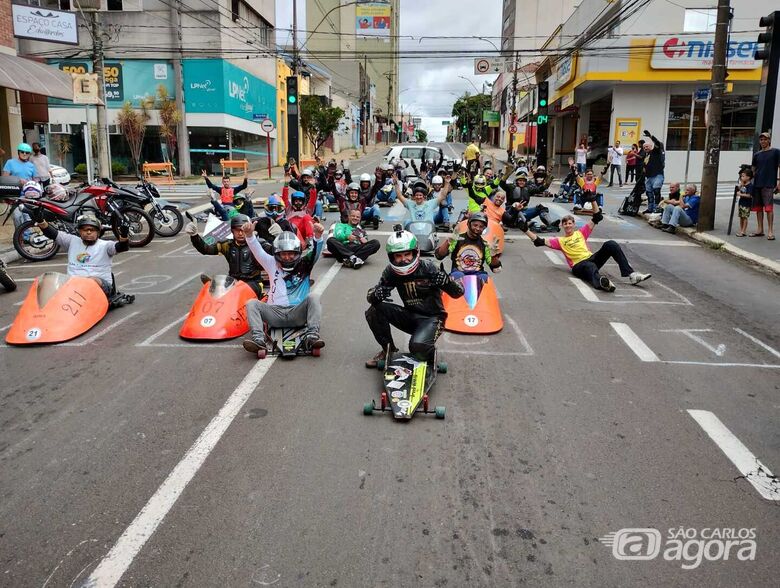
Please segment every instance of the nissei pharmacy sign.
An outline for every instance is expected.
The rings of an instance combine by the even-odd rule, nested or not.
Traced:
[[[712,69],[714,54],[714,35],[692,36],[681,36],[657,37],[655,43],[655,47],[652,54],[651,65],[652,69]],[[732,36],[728,44],[727,53],[728,69],[744,69],[748,70],[760,67],[761,63],[754,59],[754,54],[758,47],[755,36],[749,37]]]
[[[56,43],[78,45],[78,32],[75,13],[52,10],[45,8],[12,4],[12,10],[14,37],[32,39]]]

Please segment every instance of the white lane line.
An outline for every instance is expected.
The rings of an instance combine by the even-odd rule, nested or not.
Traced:
[[[2,332],[6,330],[10,329],[10,327],[14,324],[12,323],[5,326],[1,327],[0,328],[0,332]]]
[[[709,411],[688,409],[688,413],[701,427],[736,467],[746,480],[752,484],[763,498],[770,500],[780,500],[780,480],[720,421],[716,415]]]
[[[677,247],[699,247],[696,243],[685,241],[674,240],[670,239],[669,241],[664,240],[642,239],[619,239],[595,238],[589,237],[587,241],[594,243],[602,243],[611,240],[621,244],[653,245]]]
[[[188,484],[193,478],[275,361],[276,357],[272,356],[262,361],[258,361],[230,396],[221,409],[120,537],[110,551],[85,581],[83,585],[93,587],[112,587],[117,584],[134,559],[174,505]],[[312,291],[321,294],[333,280],[341,267],[341,263],[334,263],[322,277],[318,279]]]
[[[128,320],[133,317],[141,313],[140,309],[122,318],[108,326],[94,335],[80,342],[67,342],[58,344],[57,346],[83,346],[88,345]]]
[[[505,317],[514,330],[516,335],[526,351],[522,354],[534,355],[534,351],[524,334],[521,330],[519,326],[513,318],[506,314],[505,313]]]
[[[173,348],[182,348],[197,349],[202,348],[206,349],[213,348],[224,349],[243,348],[243,345],[231,344],[209,343],[152,343],[154,344],[144,345],[148,347]],[[145,346],[143,345],[137,344],[136,346]]]
[[[770,364],[737,363],[738,362],[713,362],[693,361],[671,360],[664,360],[663,363],[670,364],[684,365],[703,366],[728,367],[764,368],[773,369],[780,369],[780,364],[776,365]]]
[[[177,324],[185,320],[189,313],[188,311],[187,313],[162,328],[140,343],[138,343],[134,346],[138,347],[142,347],[149,346],[153,341],[161,336],[166,332]]]
[[[751,335],[739,328],[734,328],[735,331],[749,339],[769,352],[776,357],[780,359],[780,352],[770,346],[762,341]]]
[[[565,266],[566,264],[565,260],[559,255],[551,251],[544,250],[543,252],[554,265]]]
[[[131,286],[133,282],[126,284],[127,289],[125,291],[136,295],[143,294],[154,295],[169,294],[180,288],[201,275],[199,273],[191,276],[165,290],[159,291],[153,291],[147,292],[140,290],[133,290]]]
[[[592,289],[578,278],[574,278],[570,277],[569,279],[572,283],[587,301],[592,302],[600,302],[599,298]]]
[[[626,344],[642,362],[658,362],[661,360],[627,324],[623,323],[609,322],[613,329],[623,340]]]

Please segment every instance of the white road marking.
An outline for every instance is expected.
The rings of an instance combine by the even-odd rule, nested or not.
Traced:
[[[127,288],[126,291],[132,293],[136,295],[156,295],[169,294],[180,288],[196,278],[200,277],[200,273],[193,275],[170,287],[164,290],[158,291],[150,291],[134,290],[131,288]],[[125,285],[128,286],[132,286],[132,282]],[[123,286],[122,289],[126,289]]]
[[[64,261],[61,263],[40,263],[32,262],[19,265],[11,266],[12,269],[29,269],[66,267],[68,262]],[[149,252],[144,250],[137,250],[132,253],[122,257],[119,261],[112,263],[113,268],[133,259],[135,254],[142,252]]]
[[[504,314],[505,320],[513,329],[517,338],[524,351],[515,351],[511,352],[499,351],[491,351],[475,349],[464,350],[456,349],[443,349],[444,352],[449,353],[472,355],[499,356],[530,356],[536,354],[527,339],[517,323],[508,315]],[[462,335],[470,341],[467,343],[461,343],[453,341],[448,337],[443,339],[451,344],[461,345],[465,344],[472,345],[481,343],[488,337],[483,337],[480,339],[476,339],[471,335]]]
[[[83,341],[75,342],[68,342],[57,344],[57,346],[73,346],[78,347],[87,345],[92,343],[99,338],[133,317],[141,313],[141,311],[136,311],[123,317],[92,336]]]
[[[569,277],[570,281],[587,301],[592,302],[601,302],[598,297],[592,289],[578,278]]]
[[[712,332],[712,329],[667,329],[659,332],[663,332],[680,333],[688,337],[692,340],[698,343],[719,357],[723,356],[726,350],[726,344],[720,344],[716,347],[711,345],[694,333],[703,332]]]
[[[674,239],[666,240],[642,239],[622,239],[618,238],[614,239],[588,237],[588,241],[594,243],[602,243],[611,240],[620,244],[653,245],[677,247],[698,247],[698,244],[687,241],[682,241]]]
[[[10,327],[14,324],[12,323],[0,328],[0,332],[2,332],[6,330],[10,329]]]
[[[688,413],[701,427],[736,467],[746,480],[752,484],[763,498],[776,501],[780,499],[780,481],[712,412],[703,410],[694,410],[688,409]]]
[[[165,326],[140,343],[138,343],[134,346],[139,347],[143,347],[150,346],[153,341],[161,336],[166,332],[177,324],[184,321],[189,314],[188,312],[182,316],[174,321]]]
[[[761,347],[769,352],[776,357],[780,359],[780,352],[773,348],[767,344],[744,331],[738,328],[734,328],[735,331],[741,334]]]
[[[605,304],[629,304],[633,303],[640,304],[684,305],[693,307],[693,303],[684,296],[671,288],[660,282],[655,280],[651,283],[668,291],[680,299],[679,301],[659,300],[648,300],[644,298],[653,298],[655,297],[646,290],[641,291],[648,293],[642,296],[634,296],[634,298],[641,298],[643,299],[625,300],[610,300],[600,299],[594,290],[578,278],[572,277],[568,277],[571,282],[587,301]],[[621,294],[624,298],[629,295]]]
[[[562,256],[552,251],[544,250],[543,252],[547,257],[554,265],[563,266],[567,265],[565,261]]]
[[[694,361],[672,360],[664,360],[663,363],[680,365],[703,366],[726,367],[736,367],[757,368],[780,369],[780,365],[728,362],[710,362]]]
[[[661,360],[628,325],[624,323],[610,322],[610,325],[626,344],[642,362],[658,362]]]
[[[112,548],[83,584],[91,587],[112,587],[117,584],[134,559],[174,505],[188,484],[193,478],[242,408],[275,362],[276,357],[272,356],[257,362],[229,397],[221,409],[120,537]],[[333,280],[342,266],[335,262],[323,276],[319,278],[312,291],[321,294]]]

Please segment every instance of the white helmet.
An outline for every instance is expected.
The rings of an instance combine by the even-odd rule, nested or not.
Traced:
[[[432,185],[443,185],[443,179],[440,175],[435,175],[432,179]]]
[[[542,165],[538,165],[540,166],[537,166],[536,171],[546,171],[546,167]]]
[[[313,174],[313,172],[311,168],[304,168],[301,173],[301,177],[307,176],[314,177]]]
[[[583,209],[586,210],[592,210],[592,203],[590,202],[585,202],[583,206]]]
[[[43,192],[41,185],[35,181],[27,181],[23,186],[21,192],[22,196],[29,198],[40,198]]]
[[[362,182],[366,181],[370,183],[371,181],[371,177],[368,173],[364,173],[360,175],[359,181]]]
[[[68,200],[68,195],[67,191],[63,185],[56,183],[51,183],[45,190],[46,195],[49,199],[62,202]]]

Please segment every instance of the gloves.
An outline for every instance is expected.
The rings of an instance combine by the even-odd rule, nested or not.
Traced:
[[[649,138],[650,136],[651,138],[651,134],[648,130],[644,130],[643,133],[644,136]]]
[[[196,224],[194,222],[190,222],[185,225],[184,229],[185,233],[191,236],[195,235],[199,232],[198,231]]]
[[[274,238],[283,232],[282,229],[278,223],[274,222],[269,226],[268,231]]]
[[[370,304],[379,303],[386,299],[390,297],[392,293],[392,289],[390,287],[378,285],[370,289],[367,294],[367,300]]]
[[[125,239],[129,238],[130,222],[126,218],[122,218],[119,222],[118,226],[118,230],[120,238]]]
[[[449,275],[445,270],[441,270],[435,274],[431,279],[431,285],[438,287],[442,287],[448,283],[450,279]]]
[[[42,207],[35,206],[33,207],[26,207],[31,218],[36,224],[44,222],[44,213]]]
[[[593,214],[592,217],[592,223],[597,224],[603,220],[603,215],[600,209],[599,211]]]
[[[534,246],[539,247],[543,246],[545,245],[545,241],[542,237],[537,236],[533,241]]]
[[[502,267],[500,266],[493,268],[493,273],[500,273],[502,271]]]
[[[520,230],[524,232],[528,231],[528,223],[525,216],[521,213],[518,216],[517,221],[517,225]]]

